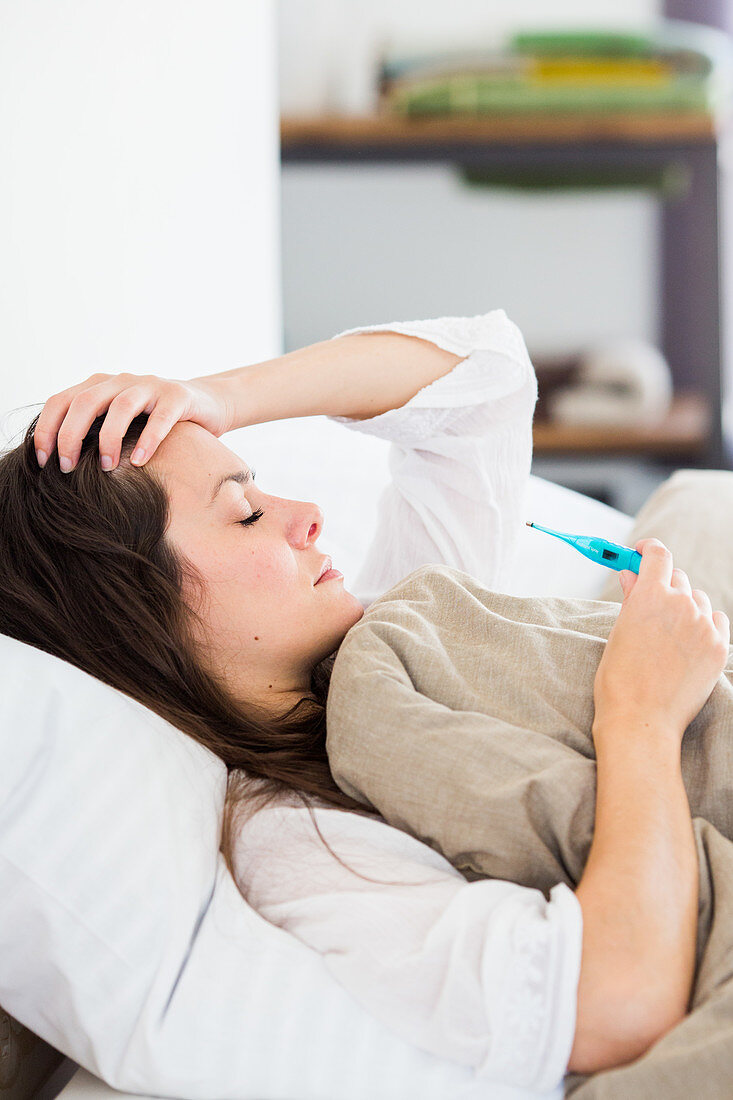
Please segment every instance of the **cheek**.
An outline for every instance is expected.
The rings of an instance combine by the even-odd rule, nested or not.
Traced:
[[[288,547],[281,548],[267,543],[256,543],[253,539],[243,546],[239,545],[229,558],[217,555],[218,562],[217,569],[219,574],[249,590],[252,595],[259,593],[271,595],[289,591],[298,580],[298,568]]]
[[[231,532],[224,538],[220,532],[189,531],[182,549],[186,556],[203,575],[212,594],[221,593],[230,585],[235,591],[229,595],[248,592],[255,600],[257,594],[272,596],[292,590],[299,580],[298,567],[288,546],[275,546],[270,542],[257,539],[254,532],[233,525]]]

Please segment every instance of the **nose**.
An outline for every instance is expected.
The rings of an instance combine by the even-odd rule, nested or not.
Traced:
[[[270,495],[268,497],[271,509],[279,513],[286,538],[293,547],[299,549],[305,549],[319,538],[325,521],[324,513],[317,504]]]
[[[320,507],[315,504],[310,504],[306,506],[308,509],[307,517],[311,519],[306,538],[306,543],[317,541],[323,528],[324,520],[324,515]]]
[[[318,540],[324,523],[324,515],[321,509],[317,504],[310,502],[300,502],[292,501],[289,527],[289,535],[292,543],[299,548],[304,548]]]

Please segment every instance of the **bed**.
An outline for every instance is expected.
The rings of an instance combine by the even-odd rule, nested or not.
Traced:
[[[258,483],[283,495],[319,502],[326,516],[320,547],[342,571],[346,588],[354,581],[366,546],[357,533],[373,529],[379,495],[389,480],[386,441],[346,431],[322,417],[268,423],[231,433],[225,442],[257,469]],[[88,1070],[80,1068],[5,1014],[0,1012],[0,1100],[24,1100],[28,1097],[98,1098],[145,1093],[123,1093],[109,1087]],[[609,575],[564,544],[524,528],[509,592],[518,595],[564,595],[600,599]],[[596,534],[627,545],[634,519],[596,500],[531,475],[525,499],[526,518],[548,526],[577,533]],[[486,1087],[479,1095],[489,1097],[518,1096],[518,1092]],[[293,460],[301,451],[309,455],[308,465]]]

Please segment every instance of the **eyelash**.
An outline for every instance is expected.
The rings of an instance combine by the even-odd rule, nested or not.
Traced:
[[[257,509],[248,517],[244,520],[238,521],[242,526],[246,526],[254,523],[261,518],[264,513],[262,509]]]

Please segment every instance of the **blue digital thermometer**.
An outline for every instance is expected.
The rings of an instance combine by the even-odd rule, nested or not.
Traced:
[[[559,538],[573,546],[582,554],[588,558],[600,564],[616,571],[629,570],[638,574],[642,556],[639,552],[631,548],[619,545],[599,537],[578,536],[555,531],[536,524],[527,522],[527,526],[532,527]]]

